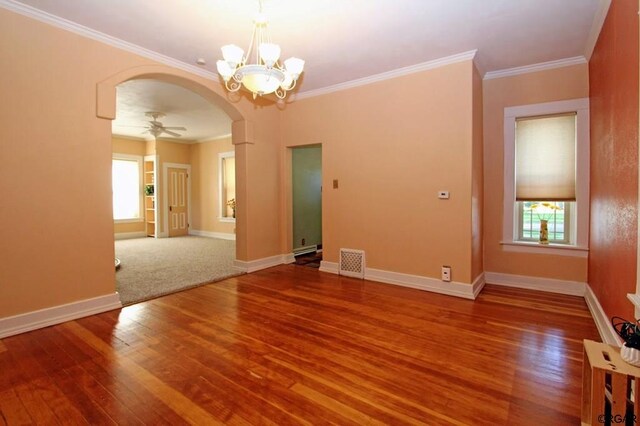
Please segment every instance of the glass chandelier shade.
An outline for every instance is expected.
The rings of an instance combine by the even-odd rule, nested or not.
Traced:
[[[221,48],[223,60],[218,60],[216,64],[218,72],[224,81],[228,91],[236,92],[243,86],[253,93],[254,99],[258,96],[274,93],[278,98],[282,99],[286,98],[286,93],[294,88],[298,79],[304,68],[304,60],[292,57],[284,61],[284,66],[280,62],[281,49],[279,45],[271,42],[267,30],[267,20],[262,13],[260,3],[260,13],[254,21],[254,27],[252,36],[246,56],[243,49],[233,44],[226,45]],[[253,64],[248,62],[254,49],[256,45]]]

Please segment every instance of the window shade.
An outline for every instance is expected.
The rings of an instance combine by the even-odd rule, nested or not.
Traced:
[[[560,115],[520,118],[516,120],[516,162],[515,166],[516,196],[516,201],[576,201],[576,113],[569,113]]]

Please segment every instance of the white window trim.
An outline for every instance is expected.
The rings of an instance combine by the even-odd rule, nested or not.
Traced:
[[[505,250],[522,252],[556,254],[560,255],[585,257],[588,250],[589,232],[589,157],[590,153],[589,144],[589,98],[581,98],[572,100],[508,107],[504,111],[504,173],[503,224],[502,243]],[[515,170],[515,118],[542,115],[557,114],[576,111],[576,192],[575,213],[576,231],[570,244],[555,244],[543,245],[536,243],[518,241],[514,238],[518,235],[516,227]]]
[[[144,222],[144,201],[142,187],[143,189],[143,156],[129,154],[117,153],[112,153],[112,160],[120,160],[137,161],[138,165],[139,175],[139,218],[118,219],[114,219],[114,223],[137,223]],[[112,208],[113,211],[113,205]]]
[[[222,214],[224,207],[225,209],[224,202],[222,195],[223,191],[223,179],[224,181],[222,166],[223,159],[228,158],[235,158],[235,151],[230,151],[226,152],[222,152],[218,154],[218,208],[218,221],[222,222],[235,223],[237,218],[229,217],[223,217]]]

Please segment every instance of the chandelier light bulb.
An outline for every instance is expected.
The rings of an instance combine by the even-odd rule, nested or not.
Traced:
[[[260,56],[263,61],[267,67],[272,67],[278,60],[280,56],[281,51],[280,47],[276,44],[272,43],[262,43],[259,47]]]
[[[235,45],[231,44],[230,45],[226,45],[221,48],[224,60],[228,63],[231,68],[235,68],[238,64],[242,63],[244,53],[243,49]]]
[[[285,68],[292,76],[295,81],[302,72],[304,67],[305,61],[298,58],[292,57],[284,61]]]
[[[292,88],[293,78],[290,72],[286,71],[284,71],[284,79],[281,84],[280,87],[284,90],[286,91],[291,89]]]
[[[233,75],[234,73],[234,69],[230,66],[228,62],[224,60],[218,60],[216,63],[218,73],[222,76],[225,82],[229,80]]]

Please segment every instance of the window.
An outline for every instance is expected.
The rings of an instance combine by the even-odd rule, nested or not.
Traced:
[[[224,221],[235,222],[236,206],[235,175],[235,151],[221,153],[219,154],[218,165],[219,174],[218,178],[219,182],[219,209],[220,213],[219,220]]]
[[[549,250],[561,254],[586,256],[588,237],[589,144],[588,99],[573,100],[505,108],[504,127],[504,191],[503,243],[507,250],[528,251]],[[549,245],[538,245],[542,220],[546,221]],[[580,253],[556,249],[571,249]]]
[[[142,157],[130,156],[122,154],[113,155],[112,166],[113,215],[115,221],[142,221],[142,176],[141,172],[142,164]]]
[[[518,212],[517,217],[520,222],[517,227],[519,231],[517,241],[539,241],[540,227],[541,219],[547,220],[548,224],[548,240],[550,243],[565,244],[570,244],[571,215],[570,214],[574,203],[570,202],[560,202],[546,201],[542,202],[530,201],[518,201]],[[543,203],[552,206],[545,209]]]

